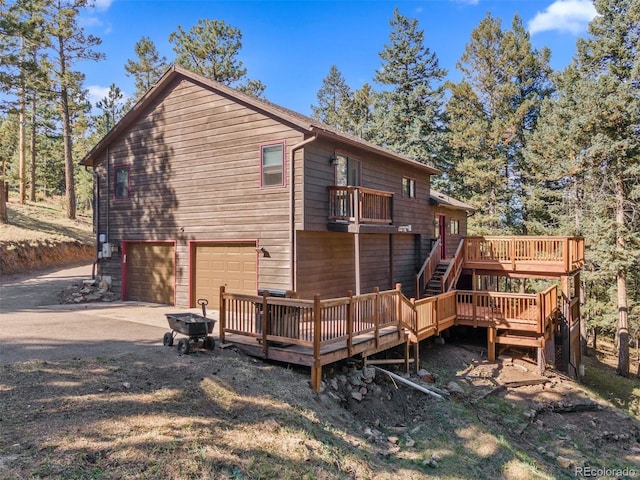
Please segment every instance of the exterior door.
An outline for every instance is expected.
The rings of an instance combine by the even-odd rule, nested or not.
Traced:
[[[436,214],[436,227],[438,234],[438,238],[440,238],[441,244],[441,258],[447,258],[446,249],[446,218],[444,215]]]
[[[191,307],[196,306],[199,298],[207,298],[209,308],[219,309],[219,298],[220,286],[225,286],[227,290],[236,293],[255,295],[257,288],[257,255],[255,243],[197,243],[192,246],[192,260],[193,282],[191,290]]]
[[[175,305],[175,246],[173,242],[125,242],[123,250],[124,257],[123,262],[124,277],[123,288],[123,297],[127,300],[171,305]]]

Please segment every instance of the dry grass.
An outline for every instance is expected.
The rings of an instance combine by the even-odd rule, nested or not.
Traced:
[[[572,382],[556,380],[553,388],[527,387],[473,401],[483,390],[469,385],[460,376],[474,355],[467,350],[445,345],[425,351],[426,366],[439,375],[441,385],[455,378],[468,393],[441,402],[403,386],[396,387],[384,374],[375,378],[379,392],[360,403],[329,387],[319,395],[309,389],[309,371],[248,358],[232,349],[178,356],[174,348],[159,347],[118,357],[52,362],[30,362],[3,367],[0,375],[1,417],[0,478],[101,479],[191,479],[195,478],[272,479],[417,479],[432,476],[447,479],[484,478],[523,479],[573,478],[573,470],[560,467],[557,458],[564,455],[576,464],[625,468],[640,467],[640,457],[629,448],[638,446],[639,424],[604,405],[602,411],[563,415],[543,414],[532,425],[524,413],[536,402],[596,396]],[[397,447],[369,436],[372,429],[389,436],[400,426],[407,427]],[[329,376],[349,373],[348,365],[338,365]],[[605,430],[623,435],[615,440],[603,434]],[[423,464],[436,455],[438,467]]]

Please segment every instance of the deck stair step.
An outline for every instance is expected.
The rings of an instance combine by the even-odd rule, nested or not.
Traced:
[[[442,293],[441,280],[445,273],[450,263],[444,262],[440,262],[437,266],[432,276],[426,286],[423,294],[427,297],[434,296],[438,295]]]
[[[528,347],[540,347],[542,343],[542,337],[536,333],[510,331],[497,334],[495,342],[498,344]]]

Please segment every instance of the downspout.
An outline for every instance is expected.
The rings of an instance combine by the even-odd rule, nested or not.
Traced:
[[[295,152],[318,138],[318,133],[315,133],[314,136],[300,142],[291,147],[290,162],[291,167],[290,170],[290,221],[290,275],[291,279],[290,283],[292,291],[296,291],[297,287],[296,268],[296,249],[295,242],[296,242],[295,229]],[[303,160],[303,168],[304,166],[304,158]]]

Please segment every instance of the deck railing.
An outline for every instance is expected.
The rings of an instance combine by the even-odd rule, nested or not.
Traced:
[[[441,240],[439,237],[434,244],[430,253],[419,271],[416,275],[416,297],[420,298],[425,289],[427,284],[431,278],[441,260]]]
[[[460,240],[458,247],[445,272],[441,280],[441,292],[447,292],[454,287],[463,269],[464,258],[463,251],[464,242]]]
[[[340,221],[358,224],[362,223],[375,224],[392,224],[393,220],[392,216],[393,194],[390,192],[380,191],[363,187],[337,186],[329,186],[329,215],[328,217],[330,221]]]
[[[570,272],[579,268],[584,265],[584,239],[580,237],[524,236],[504,237],[489,237],[469,236],[464,238],[464,264],[465,268],[492,269],[498,269],[516,271],[525,271],[535,269],[535,265],[557,273]]]

